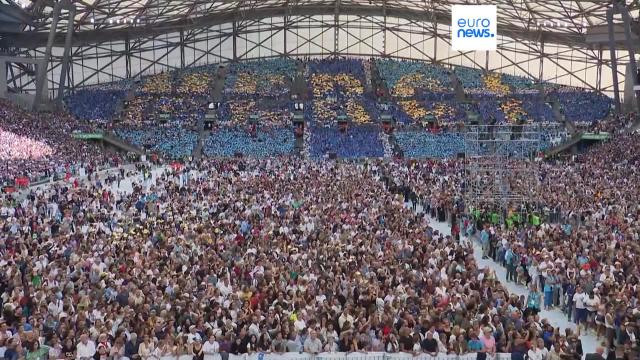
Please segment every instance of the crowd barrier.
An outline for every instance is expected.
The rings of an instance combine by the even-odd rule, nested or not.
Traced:
[[[315,355],[304,353],[296,353],[291,352],[287,353],[259,353],[235,355],[231,354],[228,355],[228,360],[278,360],[282,359],[291,360],[475,360],[479,357],[477,353],[471,353],[462,355],[448,354],[439,354],[434,356],[424,353],[415,355],[410,353],[395,353],[373,352],[355,352],[343,353],[339,352],[331,353],[328,352]],[[487,356],[486,360],[511,360],[511,353],[499,353],[494,356]],[[220,358],[214,360],[222,359]]]

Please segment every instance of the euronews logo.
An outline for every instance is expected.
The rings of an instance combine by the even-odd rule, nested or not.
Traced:
[[[458,37],[471,38],[484,38],[495,37],[495,34],[491,32],[489,28],[492,22],[487,18],[473,18],[471,19],[459,19],[458,24],[459,28],[457,34]]]
[[[458,51],[487,50],[495,50],[497,43],[496,33],[497,9],[496,5],[452,5],[452,16],[451,39],[452,49]]]

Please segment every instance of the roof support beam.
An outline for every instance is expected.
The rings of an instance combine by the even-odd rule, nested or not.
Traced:
[[[132,39],[179,32],[181,28],[185,30],[207,27],[216,25],[233,23],[240,15],[236,9],[229,11],[218,12],[190,19],[181,19],[160,24],[153,24],[120,28],[91,30],[74,33],[73,46],[80,46],[91,45],[109,41],[124,40],[127,35]],[[450,13],[442,11],[437,11],[432,14],[428,11],[394,6],[388,2],[385,6],[379,6],[359,4],[341,4],[336,0],[334,4],[301,5],[296,7],[296,15],[303,16],[326,15],[335,15],[337,6],[341,15],[370,16],[388,17],[419,21],[432,18],[435,23],[450,25]],[[43,47],[46,43],[46,33],[38,32],[23,32],[19,34],[8,35],[4,41],[9,45],[24,48],[34,48]],[[586,47],[584,35],[580,34],[564,34],[549,31],[543,32],[546,40],[553,43]],[[513,25],[499,25],[498,32],[517,39],[534,41],[538,37],[526,29]],[[285,5],[267,8],[256,8],[252,12],[245,14],[247,20],[282,16],[287,11]],[[56,36],[55,45],[59,46],[64,44],[64,39]]]

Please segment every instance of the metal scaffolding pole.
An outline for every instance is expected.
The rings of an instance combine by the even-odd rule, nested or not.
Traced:
[[[496,212],[503,217],[510,212],[517,211],[523,211],[527,205],[531,204],[538,187],[538,167],[533,159],[540,150],[545,136],[540,125],[473,125],[468,127],[464,137],[466,165],[465,174],[465,202],[468,209],[478,209]]]

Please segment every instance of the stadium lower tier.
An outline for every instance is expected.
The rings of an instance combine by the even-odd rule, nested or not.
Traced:
[[[293,128],[258,128],[254,130],[241,127],[215,129],[205,134],[202,140],[202,155],[209,157],[232,157],[237,155],[262,158],[272,156],[291,155],[296,153],[296,135]],[[336,126],[325,127],[317,126],[309,126],[306,131],[307,136],[299,141],[310,158],[317,159],[332,157],[347,159],[385,157],[385,139],[381,128],[376,125],[360,125],[342,129]],[[198,142],[198,133],[181,128],[154,128],[152,129],[119,129],[114,132],[124,140],[136,146],[152,152],[159,153],[168,158],[180,159],[192,156]],[[432,133],[423,129],[396,131],[393,137],[398,150],[407,158],[431,158],[438,159],[454,157],[465,152],[464,134],[457,132]],[[537,151],[542,151],[562,141],[568,135],[559,133],[545,132],[540,134],[539,141],[534,142],[529,146],[521,147],[512,144],[513,149],[507,149],[515,156],[526,156]],[[480,146],[476,151],[480,153],[488,150]]]

